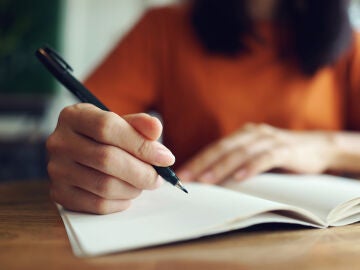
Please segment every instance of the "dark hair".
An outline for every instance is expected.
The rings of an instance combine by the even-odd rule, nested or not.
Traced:
[[[287,48],[288,54],[295,58],[298,63],[301,70],[304,74],[311,75],[324,66],[334,63],[345,50],[349,47],[352,37],[352,31],[348,14],[348,0],[280,0],[276,18],[276,22],[281,29],[280,33],[286,32],[291,40],[291,49]],[[203,45],[209,52],[221,54],[228,56],[233,56],[247,51],[248,49],[243,41],[242,37],[249,35],[253,35],[252,23],[246,11],[246,0],[195,0],[192,8],[191,19],[195,32]],[[279,52],[284,51],[282,45],[281,37],[279,36],[280,47]]]

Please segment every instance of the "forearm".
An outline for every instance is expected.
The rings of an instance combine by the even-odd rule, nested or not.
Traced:
[[[333,157],[329,167],[329,170],[342,172],[347,173],[360,173],[360,132],[338,132],[331,134],[332,148]]]

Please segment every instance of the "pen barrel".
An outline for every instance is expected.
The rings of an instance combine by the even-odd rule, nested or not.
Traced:
[[[74,77],[70,74],[68,70],[70,66],[64,62],[61,57],[60,63],[59,60],[60,56],[56,53],[56,57],[49,54],[49,48],[40,48],[34,53],[39,60],[56,79],[71,92],[82,102],[89,103],[94,105],[103,110],[108,111],[110,110],[99,100],[80,82]]]
[[[70,74],[68,72],[66,75],[66,79],[64,78],[59,78],[60,82],[69,90],[82,102],[92,104],[101,109],[105,111],[109,111],[109,109],[99,100],[86,88],[76,79]]]
[[[179,180],[176,175],[169,167],[165,167],[153,166],[157,173],[165,180],[173,185],[175,185],[177,184]]]

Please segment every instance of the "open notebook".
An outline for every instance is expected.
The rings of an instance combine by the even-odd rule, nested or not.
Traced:
[[[155,191],[145,191],[138,199],[134,200],[132,207],[124,212],[107,215],[95,215],[72,212],[59,208],[74,252],[77,256],[91,256],[140,248],[196,238],[242,228],[261,223],[286,223],[297,224],[319,228],[345,225],[360,221],[360,181],[325,175],[308,175],[304,176],[290,175],[264,174],[240,183],[229,181],[222,187],[197,183],[185,184],[190,193],[186,195],[167,183]]]

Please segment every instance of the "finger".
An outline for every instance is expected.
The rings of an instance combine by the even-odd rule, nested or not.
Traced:
[[[74,160],[76,162],[99,171],[103,173],[125,181],[139,189],[153,189],[158,187],[161,180],[152,166],[134,157],[120,148],[109,145],[100,144],[88,138],[82,136],[71,131],[68,131],[66,142],[59,142],[59,140],[53,140],[57,143],[48,143],[49,152],[57,152],[56,156],[61,158]]]
[[[100,197],[89,192],[76,187],[65,185],[61,185],[53,182],[50,191],[51,199],[60,204],[64,207],[70,210],[82,212],[87,212],[97,214],[107,214],[126,210],[130,206],[131,202],[130,200],[108,200]]]
[[[141,194],[141,190],[136,188],[128,183],[109,175],[105,174],[93,169],[71,161],[58,159],[56,160],[50,160],[48,164],[48,172],[50,177],[53,181],[61,184],[74,186],[90,192],[105,199],[118,200],[126,200],[135,198]]]
[[[90,104],[79,104],[65,108],[60,115],[59,120],[60,122],[69,123],[71,129],[77,133],[91,138],[98,142],[118,147],[126,151],[136,157],[150,164],[161,166],[170,166],[175,162],[175,158],[168,148],[156,141],[150,141],[140,134],[124,119],[114,113],[103,111]],[[150,119],[151,124],[154,120]]]
[[[150,140],[157,140],[161,136],[162,130],[162,125],[159,119],[157,118],[144,113],[141,113],[137,114],[132,114],[123,116],[124,119],[136,130],[145,137]]]
[[[243,146],[236,149],[227,154],[223,157],[215,164],[200,176],[199,179],[200,182],[214,183],[218,183],[225,180],[233,174],[235,170],[242,166],[250,159],[255,155],[273,148],[275,144],[277,144],[276,140],[271,136],[264,136],[260,135],[252,141]]]
[[[254,176],[261,173],[274,169],[283,167],[286,162],[290,158],[290,153],[289,149],[286,145],[282,145],[276,147],[271,150],[262,152],[254,157],[245,164],[234,174],[234,178],[240,181]]]
[[[182,167],[178,172],[178,176],[184,181],[192,181],[197,179],[203,172],[221,159],[227,154],[232,151],[236,148],[240,147],[254,139],[254,134],[251,132],[241,132],[234,135],[221,140],[216,143],[211,145],[197,155]]]
[[[257,124],[249,122],[250,123],[245,123],[242,128],[243,131],[251,131],[257,127]]]
[[[282,130],[273,126],[269,125],[265,123],[258,124],[252,123],[248,123],[244,125],[242,129],[244,131],[251,131],[265,135],[272,135],[275,133],[276,133],[281,130],[282,131],[284,130]]]

